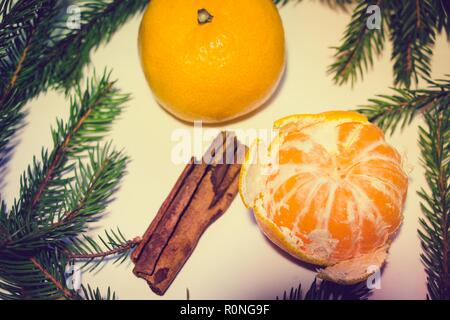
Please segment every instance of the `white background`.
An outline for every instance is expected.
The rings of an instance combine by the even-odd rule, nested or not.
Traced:
[[[132,93],[133,98],[110,135],[118,149],[124,148],[132,160],[120,189],[104,218],[94,226],[93,234],[118,226],[130,238],[143,234],[184,166],[172,164],[170,156],[172,147],[171,135],[174,129],[181,128],[192,131],[191,127],[178,121],[162,110],[154,101],[145,81],[138,59],[137,36],[140,19],[140,15],[124,26],[107,46],[101,47],[92,57],[98,73],[106,67],[113,69],[112,77],[120,80],[116,84],[126,92]],[[393,82],[390,44],[371,72],[366,73],[364,82],[358,82],[353,89],[349,86],[337,87],[326,73],[327,66],[333,61],[330,46],[337,46],[350,18],[349,14],[334,11],[316,2],[307,1],[297,5],[288,5],[280,10],[285,27],[288,56],[287,73],[276,95],[266,107],[242,121],[229,125],[225,128],[269,128],[275,119],[294,113],[310,113],[332,110],[351,109],[366,102],[376,94],[387,93]],[[261,234],[252,216],[237,198],[228,211],[205,232],[198,246],[164,297],[166,299],[185,299],[187,287],[193,299],[272,299],[301,282],[307,289],[313,279],[315,271],[307,269],[277,249]],[[387,139],[406,155],[411,168],[409,193],[404,213],[405,219],[399,235],[394,242],[382,276],[381,289],[374,292],[372,299],[424,299],[426,294],[426,281],[419,255],[421,250],[417,235],[418,219],[421,214],[416,190],[425,185],[422,169],[418,160],[417,127],[423,122],[416,120],[410,127]],[[54,125],[56,117],[67,118],[69,102],[61,93],[51,92],[28,104],[27,125],[20,135],[19,144],[11,162],[1,190],[2,197],[10,204],[19,191],[19,177],[34,155],[39,155],[42,145],[51,146],[50,125]],[[105,289],[110,285],[122,299],[160,299],[148,287],[146,282],[133,276],[131,263],[116,265],[108,264],[95,274],[83,274],[83,282]],[[450,46],[443,37],[439,37],[434,54],[433,77],[437,78],[450,73]]]

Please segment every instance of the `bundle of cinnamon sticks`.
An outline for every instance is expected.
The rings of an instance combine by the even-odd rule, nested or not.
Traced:
[[[222,132],[214,141],[200,162],[193,158],[185,168],[145,233],[141,242],[132,255],[132,260],[135,264],[134,274],[146,280],[151,288],[156,294],[163,295],[171,284],[195,248],[201,236],[208,226],[226,211],[234,199],[238,191],[238,179],[242,161],[247,148],[239,142],[234,134],[229,132]]]

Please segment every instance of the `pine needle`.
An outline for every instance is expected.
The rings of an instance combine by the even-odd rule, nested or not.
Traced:
[[[427,112],[432,112],[437,106],[448,105],[450,102],[450,75],[447,75],[445,79],[433,81],[428,80],[429,87],[425,89],[393,89],[394,95],[379,95],[375,98],[369,99],[370,104],[365,105],[360,107],[357,111],[367,116],[371,122],[375,123],[381,128],[387,132],[393,133],[398,127],[403,128],[410,123],[417,115],[421,115]]]
[[[450,108],[450,104],[441,105],[442,110],[436,110],[425,115],[425,126],[420,127],[420,137],[419,142],[422,155],[422,164],[425,169],[425,175],[429,190],[422,188],[418,193],[422,200],[421,207],[424,217],[420,219],[421,229],[418,230],[423,250],[422,259],[427,275],[428,298],[450,300]]]
[[[54,146],[51,151],[43,150],[40,161],[35,158],[21,178],[20,195],[9,212],[4,202],[0,204],[0,299],[55,299],[59,298],[74,299],[113,299],[116,295],[109,290],[106,295],[102,295],[98,289],[85,288],[82,295],[66,286],[64,272],[66,264],[74,258],[73,253],[84,253],[89,246],[98,253],[102,250],[96,242],[83,234],[90,224],[101,217],[124,174],[128,158],[113,148],[110,142],[102,146],[101,142],[128,99],[128,95],[121,94],[110,79],[109,73],[105,72],[99,79],[88,80],[86,88],[78,87],[70,102],[70,115],[67,122],[58,119],[56,128],[52,130]],[[109,252],[104,253],[105,258],[108,254],[117,255],[118,260],[123,261],[133,247],[118,229],[106,233],[106,238],[99,237]],[[88,244],[80,244],[83,235]]]
[[[304,295],[301,284],[297,287],[292,287],[290,290],[283,293],[282,300],[366,300],[371,293],[364,282],[354,285],[340,285],[327,281],[314,279],[314,280],[310,287]],[[276,300],[280,299],[277,295]]]

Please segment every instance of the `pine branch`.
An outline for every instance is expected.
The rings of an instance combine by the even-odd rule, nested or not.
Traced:
[[[0,299],[52,299],[69,298],[73,295],[65,286],[64,274],[65,258],[56,250],[46,250],[38,253],[33,257],[21,257],[5,255],[0,255]]]
[[[12,216],[8,219],[8,225],[18,226],[19,230],[9,227],[9,233],[14,235],[0,246],[0,251],[17,253],[34,251],[52,245],[62,248],[66,248],[66,240],[77,236],[86,230],[87,224],[98,220],[106,208],[108,202],[114,192],[124,173],[127,160],[120,152],[111,151],[109,145],[102,149],[98,148],[89,153],[90,164],[86,165],[80,163],[78,173],[72,185],[66,188],[71,192],[65,192],[62,206],[63,210],[58,210],[59,214],[52,214],[51,218],[38,220],[29,228],[22,231],[23,219]]]
[[[386,131],[395,132],[399,125],[402,129],[407,125],[418,115],[432,111],[438,107],[444,106],[450,104],[450,74],[446,79],[435,81],[428,80],[429,88],[413,90],[411,89],[394,89],[394,95],[378,95],[377,98],[369,99],[370,104],[360,107],[357,111],[367,116],[371,122],[375,123]]]
[[[80,299],[85,300],[116,300],[116,296],[115,292],[111,291],[110,287],[108,287],[106,295],[103,295],[97,287],[97,289],[93,289],[88,285],[87,287],[83,286],[81,288],[84,296],[80,296]]]
[[[67,258],[75,260],[87,260],[83,266],[83,268],[89,266],[88,271],[94,271],[106,258],[113,257],[113,263],[122,263],[127,259],[133,248],[139,244],[142,240],[139,236],[131,240],[127,240],[118,228],[116,231],[112,230],[109,232],[105,230],[105,237],[99,236],[100,244],[89,236],[83,235],[82,239],[75,238],[71,240],[71,244],[67,246]]]
[[[13,2],[12,0],[2,0],[0,3],[0,21],[3,21],[4,18],[8,13],[11,9]]]
[[[356,1],[354,0],[318,0],[318,2],[328,7],[333,10],[340,10],[346,12],[348,12],[350,8],[354,5]],[[293,3],[291,2],[298,3],[304,1],[302,0],[273,0],[273,2],[277,5],[284,6],[288,3]]]
[[[106,75],[97,83],[92,82],[84,93],[78,86],[75,97],[71,99],[71,111],[68,123],[58,122],[53,134],[54,148],[52,152],[42,150],[42,161],[35,160],[21,180],[21,196],[9,213],[3,203],[0,210],[0,298],[77,298],[98,299],[102,298],[98,289],[84,288],[85,298],[64,287],[64,258],[51,247],[62,247],[71,236],[78,236],[86,227],[86,223],[96,220],[104,209],[124,171],[127,159],[118,152],[110,150],[110,146],[92,149],[108,130],[111,123],[120,112],[120,106],[127,100],[127,96],[120,95]],[[57,16],[63,7],[57,6],[57,1],[1,1],[0,6],[0,64],[2,80],[0,86],[0,154],[5,151],[9,141],[19,126],[24,114],[22,109],[26,102],[53,86],[59,87],[73,85],[81,76],[81,67],[89,62],[89,51],[108,40],[114,31],[138,10],[142,10],[148,1],[117,0],[112,2],[83,1],[84,12],[80,30],[67,30]],[[90,161],[88,165],[78,162],[80,173],[75,177],[71,174],[77,165],[76,161],[87,155]],[[71,183],[79,192],[70,196],[66,189]],[[116,297],[108,288],[107,299]],[[38,254],[31,258],[26,255],[32,252]]]
[[[436,21],[438,33],[442,33],[445,32],[447,36],[447,40],[449,40],[450,42],[450,2],[446,0],[433,0],[433,5],[435,9],[436,7],[437,17],[437,23]]]
[[[396,4],[397,10],[392,10],[389,19],[389,26],[391,30],[391,39],[393,43],[393,48],[392,59],[394,62],[394,73],[395,77],[394,82],[395,85],[403,85],[408,88],[413,84],[417,84],[419,78],[429,78],[431,70],[431,60],[435,39],[436,29],[435,24],[437,19],[435,9],[432,0],[395,0]]]
[[[84,230],[85,223],[97,220],[98,214],[106,207],[106,203],[123,174],[127,159],[120,152],[112,151],[109,144],[103,149],[96,145],[108,131],[111,124],[121,112],[122,105],[129,97],[120,93],[109,79],[109,75],[105,73],[101,79],[88,81],[86,89],[82,92],[79,86],[76,94],[71,100],[71,113],[66,125],[61,120],[53,131],[54,148],[52,152],[43,151],[41,163],[34,159],[34,163],[21,178],[21,195],[11,210],[7,225],[12,239],[0,245],[0,250],[7,247],[12,249],[17,246],[25,250],[32,250],[45,245],[52,239],[67,236],[69,231],[75,234]],[[78,158],[88,156],[89,165],[78,162],[78,171],[74,171]],[[53,232],[44,238],[45,232]]]
[[[110,240],[108,244],[99,236],[100,239],[105,245],[108,249],[105,251],[100,251],[98,245],[92,245],[92,238],[88,238],[86,235],[85,239],[93,248],[95,251],[95,253],[74,253],[72,252],[68,254],[68,258],[76,260],[91,260],[99,258],[104,258],[113,255],[121,254],[125,252],[128,252],[142,241],[142,238],[137,237],[132,240],[127,240],[119,244],[115,242],[117,240]]]
[[[111,144],[101,147],[97,144],[109,130],[111,123],[115,120],[128,96],[120,93],[109,79],[109,75],[105,73],[101,79],[88,81],[85,91],[78,87],[75,95],[71,100],[71,111],[67,123],[60,121],[53,131],[54,149],[50,152],[44,151],[41,163],[35,162],[23,176],[21,186],[21,196],[9,213],[4,204],[0,205],[0,299],[48,299],[65,298],[69,299],[100,298],[99,291],[90,289],[82,296],[65,286],[64,269],[68,261],[67,250],[71,246],[70,242],[80,236],[86,229],[88,223],[95,221],[101,216],[124,173],[127,159],[123,154],[112,149]],[[107,237],[110,247],[114,246],[113,237]],[[124,249],[119,254],[122,258],[126,255]],[[125,241],[123,235],[119,232],[121,241]],[[112,298],[109,290],[106,298]]]
[[[301,284],[296,288],[291,288],[289,293],[285,291],[282,297],[282,300],[366,300],[371,293],[365,284],[365,282],[358,284],[349,286],[336,284],[331,282],[322,280],[319,283],[317,279],[314,280],[305,295],[302,290]],[[277,295],[277,300],[281,299]]]
[[[106,295],[101,294],[98,288],[94,290],[89,286],[81,286],[81,292],[76,291],[67,287],[65,275],[65,267],[67,264],[68,259],[57,250],[49,249],[41,252],[35,256],[30,258],[22,258],[0,257],[0,299],[12,300],[35,299],[58,299],[81,300],[105,300],[115,299],[116,295],[109,287]]]
[[[335,62],[328,68],[328,73],[333,75],[333,79],[335,83],[341,85],[350,81],[352,85],[357,81],[358,77],[363,77],[363,73],[373,66],[373,55],[379,56],[382,52],[384,47],[385,34],[385,24],[382,18],[381,30],[375,29],[371,30],[367,28],[367,23],[368,15],[366,11],[369,4],[381,5],[383,1],[379,0],[375,2],[369,1],[359,1],[355,9],[350,23],[345,32],[342,45],[334,48],[336,50],[335,57]]]
[[[109,81],[109,74],[105,73],[96,84],[95,75],[83,93],[79,85],[76,94],[71,100],[71,116],[67,125],[59,121],[56,129],[52,130],[52,134],[54,143],[54,150],[50,156],[43,178],[37,185],[37,189],[31,198],[28,204],[23,206],[26,210],[35,210],[38,203],[42,202],[45,196],[44,193],[48,187],[52,179],[59,177],[71,167],[67,168],[66,165],[69,160],[78,158],[84,151],[92,149],[93,145],[99,142],[109,130],[112,123],[117,117],[121,111],[122,104],[128,100],[128,95],[121,95],[117,89],[113,88],[113,82]],[[64,184],[68,181],[64,180]]]
[[[440,0],[411,0],[369,1],[359,0],[340,46],[336,48],[335,61],[329,68],[328,72],[333,75],[334,81],[340,85],[349,82],[353,85],[373,64],[373,56],[380,56],[384,48],[385,33],[389,30],[393,48],[392,59],[394,63],[394,85],[409,87],[417,83],[420,78],[428,79],[431,71],[431,62],[436,34],[446,32],[450,40],[450,5],[448,1]],[[368,17],[366,10],[369,5],[378,5],[381,11],[382,17],[381,30],[370,30],[366,25]]]
[[[31,263],[42,273],[47,281],[51,282],[55,286],[57,290],[61,292],[64,296],[65,297],[69,299],[73,299],[74,297],[74,293],[63,286],[63,284],[53,275],[34,257],[30,259]]]
[[[89,153],[89,163],[86,165],[80,162],[75,172],[76,177],[69,189],[65,203],[65,211],[57,217],[56,222],[50,221],[49,225],[42,228],[41,231],[50,232],[52,239],[63,239],[66,237],[75,237],[80,233],[85,231],[88,223],[95,222],[100,218],[117,186],[124,174],[126,165],[128,160],[122,153],[112,150],[109,144],[103,148],[99,147]]]
[[[69,188],[71,191],[69,198],[66,202],[66,211],[58,218],[58,222],[52,224],[52,227],[58,227],[67,222],[73,223],[74,218],[81,216],[89,217],[94,212],[102,212],[106,206],[109,196],[114,190],[116,185],[111,183],[111,181],[118,182],[123,175],[127,161],[127,158],[123,156],[120,152],[110,150],[110,143],[102,149],[98,147],[89,154],[89,164],[87,165],[80,161],[78,167],[75,171],[75,181]]]
[[[36,95],[38,89],[34,77],[44,76],[42,72],[35,72],[35,63],[40,58],[40,54],[52,39],[52,26],[55,22],[57,13],[56,0],[35,0],[25,1],[21,0],[16,2],[8,1],[2,4],[2,18],[0,22],[0,156],[3,157],[12,136],[19,127],[24,116],[23,107],[28,100]],[[26,79],[22,80],[22,74],[26,74]]]
[[[422,164],[425,169],[425,175],[429,190],[428,192],[422,188],[418,193],[422,199],[421,208],[425,217],[420,219],[420,223],[422,230],[418,230],[423,250],[422,259],[427,275],[428,298],[450,300],[450,113],[449,102],[438,112],[430,112],[425,115],[426,128],[420,127],[420,137],[419,141],[422,155]]]
[[[103,44],[108,43],[112,36],[122,25],[136,14],[143,11],[149,2],[149,0],[115,0],[109,1],[83,0],[76,3],[81,8],[83,13],[80,23],[80,29],[69,30],[64,36],[51,50],[47,52],[46,57],[39,65],[53,70],[52,75],[51,84],[61,87],[69,88],[78,82],[82,76],[84,67],[90,63],[90,52],[96,49]]]
[[[5,26],[0,29],[0,73],[1,77],[0,86],[0,155],[4,153],[12,137],[20,126],[25,114],[23,110],[26,103],[51,87],[63,88],[67,89],[80,81],[84,67],[90,63],[90,54],[92,50],[109,41],[114,32],[129,19],[145,8],[149,0],[80,1],[76,3],[82,10],[82,20],[80,24],[80,29],[68,29],[64,19],[68,16],[58,14],[65,11],[63,3],[56,0],[20,0],[11,9],[3,10],[4,16],[1,23]],[[9,4],[4,6],[9,9]],[[17,26],[23,26],[17,30]]]

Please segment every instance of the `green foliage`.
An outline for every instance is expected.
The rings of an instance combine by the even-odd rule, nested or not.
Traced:
[[[445,32],[447,36],[447,39],[450,40],[450,2],[446,0],[433,0],[433,5],[437,12],[436,15],[437,20],[436,23],[439,34]]]
[[[116,295],[115,293],[111,291],[110,287],[108,287],[106,295],[103,295],[97,287],[97,289],[93,289],[88,285],[87,287],[83,286],[81,288],[83,292],[83,300],[116,300]]]
[[[113,300],[117,297],[108,286],[107,294],[101,294],[100,289],[93,289],[88,285],[86,286],[82,285],[80,292],[67,288],[65,274],[65,267],[68,263],[66,256],[59,251],[54,249],[49,249],[40,252],[31,259],[25,257],[21,258],[15,257],[6,259],[0,256],[0,299],[10,300],[33,299],[45,300],[52,299],[93,300]]]
[[[329,67],[328,72],[334,75],[333,80],[338,84],[343,84],[349,81],[353,85],[359,77],[362,78],[364,72],[373,65],[373,55],[379,56],[382,52],[384,48],[384,43],[385,37],[384,32],[385,28],[384,24],[385,20],[382,20],[383,24],[380,30],[375,29],[369,30],[366,25],[368,16],[366,12],[367,8],[372,1],[359,1],[352,15],[351,23],[348,26],[340,47],[335,47],[336,52],[335,57],[335,62]]]
[[[20,127],[25,114],[23,109],[27,102],[51,88],[76,89],[70,103],[70,116],[67,122],[59,120],[52,132],[54,146],[52,150],[42,150],[40,160],[37,156],[21,177],[20,196],[9,210],[2,201],[0,207],[0,298],[80,298],[79,294],[65,288],[63,274],[61,269],[72,254],[68,249],[77,249],[75,243],[81,245],[84,232],[90,223],[100,218],[125,171],[127,159],[121,152],[113,150],[110,144],[99,146],[100,142],[120,112],[128,96],[120,94],[106,73],[98,82],[92,80],[84,91],[78,84],[84,68],[90,61],[90,52],[110,40],[113,33],[130,18],[145,8],[149,0],[79,1],[35,0],[0,0],[0,156],[6,158],[14,134]],[[131,247],[118,247],[124,239],[120,231],[108,233],[105,239],[106,248],[116,248],[119,259],[125,259]],[[69,29],[66,24],[68,6],[72,2],[83,10],[79,29]],[[101,297],[100,291],[83,287],[84,298],[97,299]],[[106,298],[114,298],[109,289]],[[88,244],[94,245],[92,238]]]
[[[428,298],[450,300],[450,294],[450,113],[449,104],[438,105],[441,109],[425,114],[425,127],[420,126],[420,136],[419,140],[422,156],[422,164],[425,169],[425,175],[428,186],[428,191],[422,188],[418,193],[422,200],[421,207],[425,218],[420,219],[421,230],[418,231],[423,250],[422,259],[426,269],[427,277]]]
[[[14,133],[19,128],[24,115],[23,108],[26,102],[46,87],[45,83],[41,85],[37,78],[42,78],[46,76],[40,69],[38,65],[42,53],[52,38],[51,27],[56,21],[58,9],[57,0],[32,0],[28,1],[3,1],[0,5],[2,12],[0,23],[0,155],[3,156]]]
[[[374,59],[383,54],[386,34],[388,34],[393,47],[392,55],[394,76],[394,85],[408,88],[417,83],[419,79],[429,78],[431,70],[431,62],[436,34],[445,33],[450,42],[450,2],[446,0],[378,0],[374,1],[364,0],[324,0],[320,2],[334,9],[339,8],[346,11],[353,7],[351,20],[345,31],[340,45],[333,48],[335,50],[334,61],[328,68],[328,73],[332,75],[336,84],[341,85],[348,83],[352,85],[357,81],[374,65]],[[369,16],[366,9],[371,5],[378,5],[381,13],[381,28],[371,30],[366,27]],[[301,0],[273,0],[277,4],[283,6],[289,2],[301,2]]]
[[[76,237],[70,240],[70,243],[67,244],[67,250],[69,251],[72,258],[77,258],[81,260],[86,260],[82,268],[92,272],[109,256],[113,255],[113,263],[118,263],[120,264],[126,261],[133,247],[140,240],[127,240],[118,228],[116,230],[105,231],[105,236],[98,236],[98,241],[91,237],[84,235],[80,238]]]
[[[346,30],[341,44],[336,48],[335,61],[329,68],[335,82],[340,85],[350,82],[352,84],[366,72],[373,64],[373,57],[382,55],[384,45],[385,34],[389,33],[393,48],[392,59],[394,63],[394,85],[409,87],[417,83],[420,78],[429,78],[431,70],[431,61],[436,34],[446,31],[449,36],[450,27],[449,6],[448,1],[440,0],[424,0],[418,1],[408,0],[372,1],[358,0],[350,23]],[[366,25],[369,16],[366,12],[367,7],[374,4],[378,5],[381,11],[382,21],[380,30],[369,30]]]
[[[314,279],[314,280],[307,292],[304,295],[301,284],[296,288],[291,288],[289,292],[285,291],[281,299],[284,300],[366,300],[371,293],[364,282],[353,285],[340,285],[327,281]],[[276,300],[280,299],[278,296]]]
[[[8,255],[0,254],[0,299],[55,299],[64,298],[65,294],[70,296],[74,293],[58,289],[55,283],[64,284],[64,271],[67,260],[56,250],[44,250],[39,252],[33,257],[33,261],[27,257],[12,257]],[[37,266],[38,263],[40,268],[45,270],[45,275]],[[55,278],[55,282],[49,281],[50,277]]]
[[[424,217],[419,220],[421,228],[418,232],[423,249],[422,260],[426,270],[427,276],[428,298],[435,299],[450,299],[450,188],[450,74],[446,79],[435,81],[428,80],[430,88],[413,90],[409,89],[395,89],[395,94],[391,96],[387,95],[382,95],[370,100],[371,104],[363,107],[358,110],[386,131],[394,132],[399,126],[402,128],[407,125],[418,115],[424,115],[425,126],[419,126],[419,141],[422,157],[422,165],[425,170],[425,175],[428,186],[428,191],[422,188],[418,193],[422,200],[421,207]]]
[[[357,111],[367,116],[371,122],[375,123],[387,132],[393,133],[399,126],[403,128],[407,125],[418,115],[422,114],[427,111],[433,111],[438,105],[448,105],[450,102],[450,74],[446,79],[434,81],[428,80],[429,88],[425,89],[393,89],[395,95],[379,95],[375,98],[369,99],[370,104],[360,107]]]
[[[56,129],[52,130],[54,146],[52,151],[43,150],[41,162],[35,158],[21,178],[21,194],[10,212],[10,221],[7,225],[9,233],[14,235],[3,248],[18,248],[22,250],[34,250],[68,235],[73,235],[84,231],[85,222],[95,221],[96,217],[95,213],[101,212],[105,206],[105,201],[113,190],[108,181],[115,181],[120,178],[126,159],[120,153],[110,150],[110,146],[93,148],[108,130],[112,122],[120,113],[122,104],[127,101],[128,96],[121,94],[109,80],[109,76],[105,74],[98,82],[90,82],[84,92],[78,85],[76,93],[71,100],[70,116],[66,125],[62,120],[58,120]],[[85,165],[80,161],[77,169],[74,161],[87,154],[90,164]],[[42,234],[48,234],[43,239]]]
[[[429,0],[414,1],[408,0],[395,0],[392,5],[394,9],[390,11],[389,22],[389,27],[391,31],[391,38],[393,46],[392,60],[394,61],[394,84],[399,85],[403,85],[409,88],[412,83],[417,83],[420,78],[429,78],[431,70],[431,58],[435,41],[436,27],[435,23],[436,19],[436,10],[433,6],[433,1]]]
[[[46,54],[46,58],[42,63],[48,66],[56,66],[51,75],[51,83],[57,86],[61,86],[65,88],[69,88],[77,83],[82,76],[84,67],[90,62],[90,52],[109,41],[114,33],[127,21],[136,14],[143,11],[149,2],[149,0],[118,0],[110,1],[88,0],[80,0],[73,2],[82,9],[82,13],[80,24],[80,29],[66,29],[61,38],[55,45],[53,50]],[[56,58],[56,62],[51,61]]]
[[[66,24],[67,16],[67,2],[55,0],[0,0],[0,7],[0,121],[0,154],[5,153],[14,134],[20,126],[25,115],[23,108],[27,102],[51,88],[62,88],[67,89],[79,82],[84,68],[90,61],[90,53],[99,46],[109,41],[113,33],[129,19],[145,8],[149,0],[116,0],[112,1],[86,0],[74,2],[81,8],[83,13],[79,29],[69,29]]]
[[[351,6],[355,4],[355,0],[315,0],[322,4],[327,6],[332,9],[338,9],[344,11],[348,11]],[[283,6],[290,2],[293,2],[298,3],[304,1],[302,0],[272,0],[275,4]]]
[[[12,0],[5,0],[0,2],[0,19],[2,19],[4,15],[8,13],[10,11],[12,4]]]
[[[0,207],[0,297],[7,299],[48,299],[59,298],[78,299],[82,297],[76,292],[65,287],[64,269],[69,259],[73,259],[71,249],[82,248],[80,239],[89,239],[84,233],[90,223],[100,218],[125,172],[127,157],[112,148],[110,143],[100,147],[100,142],[121,111],[129,96],[120,92],[109,79],[109,74],[105,72],[101,79],[88,81],[84,91],[79,85],[70,101],[70,115],[67,122],[58,119],[56,127],[52,132],[54,146],[51,151],[43,150],[41,159],[34,158],[33,162],[22,176],[19,197],[9,211],[4,203]],[[107,233],[106,240],[101,239],[109,249],[125,239],[123,235],[118,231],[111,234]],[[99,298],[99,291],[88,288],[86,298]],[[127,252],[117,251],[121,260],[129,253],[129,247]],[[110,291],[105,297],[112,298]],[[92,247],[96,244],[88,240]]]

